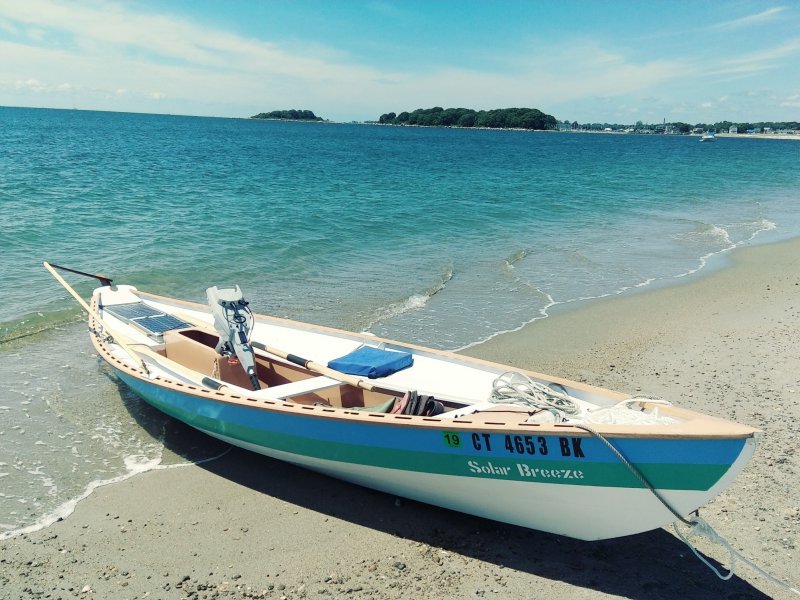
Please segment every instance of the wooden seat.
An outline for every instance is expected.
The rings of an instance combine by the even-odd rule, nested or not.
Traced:
[[[271,387],[254,392],[253,396],[260,398],[276,400],[282,400],[301,395],[308,394],[332,387],[341,386],[343,382],[324,376],[318,376]]]

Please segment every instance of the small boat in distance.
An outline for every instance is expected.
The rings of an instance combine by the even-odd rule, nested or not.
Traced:
[[[700,141],[703,142],[714,142],[716,138],[715,137],[715,132],[707,131],[700,137]]]
[[[159,296],[91,274],[101,282],[89,303],[79,296],[55,269],[84,272],[43,264],[89,314],[89,335],[98,354],[122,382],[153,407],[209,435],[239,447],[370,488],[473,515],[584,540],[607,539],[651,530],[679,519],[692,526],[687,516],[727,488],[752,456],[759,432],[754,428],[651,399],[635,397],[586,384],[387,339],[252,313],[238,286],[207,289],[208,305]]]

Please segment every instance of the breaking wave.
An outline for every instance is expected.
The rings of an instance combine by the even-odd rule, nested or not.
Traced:
[[[762,233],[776,229],[777,224],[762,217],[759,221],[730,224],[724,228],[717,225],[709,225],[698,234],[721,242],[722,247],[706,253],[699,257],[697,266],[673,277],[679,278],[691,275],[703,269],[712,257],[733,250],[750,242]],[[731,234],[733,231],[740,232],[741,239],[732,238]]]
[[[443,291],[454,276],[454,269],[453,265],[449,265],[443,271],[439,280],[422,292],[413,294],[406,298],[400,301],[392,303],[375,311],[364,328],[364,331],[368,331],[378,324],[397,317],[406,313],[424,308],[433,297]]]

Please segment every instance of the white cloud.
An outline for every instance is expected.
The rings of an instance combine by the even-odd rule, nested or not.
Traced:
[[[796,94],[789,96],[780,102],[780,106],[785,107],[789,107],[800,108],[800,94]]]
[[[345,54],[316,45],[307,47],[306,52],[291,51],[271,42],[243,37],[168,15],[134,13],[122,5],[85,3],[65,5],[47,0],[32,0],[2,8],[6,19],[23,27],[35,27],[43,33],[22,43],[0,42],[3,55],[9,57],[19,80],[33,73],[42,81],[62,80],[65,75],[74,82],[74,89],[88,90],[104,86],[103,95],[121,100],[138,96],[161,100],[199,98],[213,102],[228,102],[230,97],[257,108],[278,104],[296,106],[340,104],[374,113],[376,106],[424,106],[446,103],[487,108],[510,105],[540,105],[592,95],[614,95],[646,88],[685,74],[687,66],[676,61],[633,62],[619,52],[611,52],[594,44],[570,45],[536,54],[516,64],[514,73],[486,72],[452,67],[404,72],[384,71],[354,62]]]
[[[25,89],[34,92],[39,92],[46,91],[50,88],[38,80],[34,79],[28,79],[26,80],[18,80],[14,83],[17,89]]]
[[[739,79],[756,76],[767,72],[786,68],[788,59],[796,60],[793,56],[800,54],[800,38],[793,38],[779,45],[742,55],[729,57],[721,60],[716,64],[710,66],[707,70],[708,75],[718,77],[722,80],[733,81]]]
[[[46,0],[29,0],[23,4],[16,4],[4,8],[7,17],[25,24],[35,25],[52,33],[67,34],[73,40],[71,52],[91,56],[105,55],[106,61],[117,60],[128,61],[133,54],[157,64],[182,65],[214,71],[237,71],[249,73],[262,73],[309,78],[363,75],[365,68],[329,60],[324,56],[290,52],[270,42],[242,37],[220,30],[212,29],[174,16],[131,12],[121,5],[107,3],[99,4],[63,4]]]
[[[312,46],[315,54],[290,51],[268,41],[252,39],[196,24],[178,17],[129,11],[122,5],[103,3],[64,4],[47,0],[30,0],[0,7],[4,22],[26,27],[34,26],[45,34],[19,42],[0,42],[0,52],[16,79],[26,80],[32,74],[41,81],[52,81],[66,75],[84,90],[102,87],[104,96],[120,98],[117,89],[130,90],[129,95],[161,100],[168,97],[191,102],[204,101],[229,103],[232,96],[242,105],[286,103],[307,105],[312,98],[344,97],[359,93],[360,89],[402,82],[406,77],[349,62],[340,51],[326,52],[324,47]]]
[[[16,28],[8,21],[0,18],[0,31],[4,32],[11,35],[16,35],[18,32]]]
[[[26,33],[28,37],[32,40],[39,42],[43,41],[45,39],[46,33],[44,30],[38,27],[32,27],[27,29]]]
[[[753,15],[727,21],[710,26],[709,29],[722,30],[732,30],[739,29],[771,21],[777,18],[780,14],[786,10],[786,7],[774,7]]]
[[[14,103],[24,103],[28,93],[40,104],[89,106],[110,110],[145,110],[238,116],[279,108],[308,108],[330,119],[376,118],[380,112],[406,110],[437,105],[494,108],[505,106],[536,106],[561,118],[600,119],[637,112],[643,117],[654,111],[667,115],[677,107],[690,118],[704,98],[718,98],[714,105],[705,102],[701,108],[710,109],[741,89],[722,84],[786,67],[800,51],[800,37],[742,55],[719,50],[719,58],[690,54],[652,58],[642,47],[629,48],[599,39],[573,37],[558,44],[545,44],[535,36],[527,48],[488,48],[494,68],[483,70],[431,63],[387,70],[361,63],[343,50],[301,40],[290,46],[239,35],[171,14],[147,13],[148,3],[132,5],[92,1],[64,3],[52,0],[28,0],[0,4],[0,54],[4,63],[0,75],[0,91],[15,91]],[[777,8],[719,25],[731,28],[775,18],[785,9]],[[393,6],[376,3],[371,9],[387,18],[403,16],[385,12]],[[580,105],[583,116],[566,110]],[[10,102],[0,94],[0,104]]]

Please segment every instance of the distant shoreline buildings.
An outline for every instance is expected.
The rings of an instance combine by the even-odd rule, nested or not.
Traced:
[[[630,133],[650,135],[701,135],[706,132],[712,132],[722,135],[737,135],[800,136],[800,122],[770,122],[748,123],[733,123],[729,121],[724,121],[711,124],[700,123],[693,125],[679,122],[654,124],[645,124],[638,120],[635,124],[625,124],[591,123],[579,124],[575,122],[563,121],[558,123],[558,131],[620,133]]]

